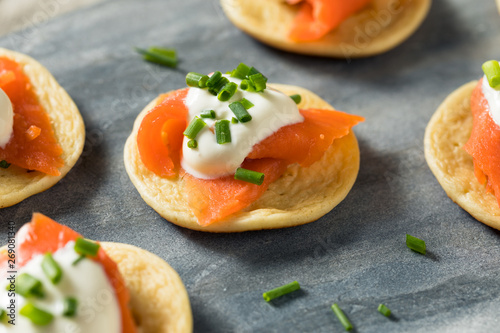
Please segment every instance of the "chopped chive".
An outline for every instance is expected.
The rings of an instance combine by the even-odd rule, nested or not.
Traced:
[[[299,104],[301,101],[301,95],[297,94],[293,94],[295,95],[291,95],[290,98],[297,104]]]
[[[248,110],[254,106],[254,104],[245,98],[243,98],[239,101],[243,106],[244,108]]]
[[[256,93],[257,92],[261,92],[265,90],[266,88],[267,78],[260,73],[258,73],[249,76],[249,79],[252,83],[255,88]]]
[[[79,262],[86,258],[86,256],[82,254],[83,255],[80,255],[77,259],[73,261],[72,266],[76,266]]]
[[[215,123],[215,130],[216,140],[218,144],[223,144],[232,142],[231,141],[231,134],[229,126],[229,120],[220,120]]]
[[[243,123],[247,122],[251,120],[252,120],[252,116],[248,113],[246,109],[242,104],[241,102],[234,102],[230,104],[229,103],[229,107],[238,120]]]
[[[76,315],[77,308],[78,302],[76,298],[72,297],[67,297],[64,299],[63,308],[63,316],[70,317],[72,317]]]
[[[193,72],[189,72],[186,76],[186,84],[191,87],[200,87],[200,81],[205,75],[199,73]]]
[[[0,168],[6,169],[10,167],[11,164],[9,163],[5,160],[1,160],[0,163]]]
[[[387,317],[389,317],[391,315],[391,311],[388,307],[383,304],[380,304],[378,307],[378,311],[383,315]]]
[[[338,305],[339,304],[334,303],[331,307],[331,308],[341,323],[344,327],[346,331],[351,331],[353,328],[352,324],[343,312]]]
[[[222,74],[220,71],[216,71],[210,76],[206,83],[206,84],[207,87],[211,87],[215,86],[216,83],[222,78]]]
[[[26,297],[34,296],[39,297],[43,297],[42,282],[31,275],[26,273],[23,273],[19,275],[15,284],[16,286],[16,292],[20,295]]]
[[[240,180],[251,183],[256,185],[260,185],[263,183],[265,176],[263,173],[258,172],[246,169],[240,167],[236,170],[235,174],[234,179]]]
[[[208,90],[211,94],[216,95],[225,87],[225,85],[229,83],[229,80],[225,77],[221,77],[213,86],[208,88]]]
[[[195,149],[193,148],[197,148],[198,144],[197,145],[197,140],[193,139],[192,139],[188,141],[187,144],[188,148]]]
[[[263,293],[263,296],[264,300],[268,302],[276,298],[280,297],[284,295],[300,289],[300,284],[296,281],[290,283],[276,288],[269,291]]]
[[[148,51],[155,53],[161,54],[168,57],[173,58],[177,58],[177,54],[175,49],[171,48],[165,48],[157,47],[153,46],[153,47],[148,48]]]
[[[500,90],[500,66],[499,62],[494,60],[492,60],[485,62],[482,66],[482,68],[488,80],[490,87],[491,87],[497,90]]]
[[[196,116],[193,119],[183,133],[184,135],[190,139],[195,139],[198,134],[206,125],[206,123],[200,118]]]
[[[219,91],[218,95],[218,99],[221,101],[228,101],[235,93],[238,87],[236,83],[232,82],[229,82],[224,85],[224,87]]]
[[[233,117],[232,116],[231,123],[233,124],[237,124],[239,122],[237,118]]]
[[[261,72],[254,67],[251,67],[247,75],[250,76],[256,74],[260,74]]]
[[[176,67],[178,62],[176,57],[167,56],[165,53],[159,52],[153,52],[149,50],[138,48],[136,47],[135,49],[139,54],[143,55],[143,59],[147,61],[156,63],[162,65],[175,68]]]
[[[203,75],[198,82],[198,87],[201,88],[205,88],[206,86],[207,80],[208,82],[209,76],[207,75]]]
[[[425,255],[426,253],[426,242],[418,238],[412,236],[408,234],[406,234],[406,244],[410,249],[414,251]]]
[[[20,311],[19,313],[25,317],[27,317],[33,324],[42,326],[43,325],[47,325],[52,321],[54,316],[50,313],[36,307],[31,303],[27,303]]]
[[[200,113],[200,117],[203,118],[215,119],[216,118],[216,114],[214,110],[205,110]]]
[[[241,79],[245,79],[250,71],[250,67],[244,64],[245,63],[241,63],[237,66],[238,67],[231,72],[231,77],[233,77]]]
[[[244,79],[240,84],[240,88],[245,91],[251,92],[255,92],[256,90],[255,86],[253,84],[250,80],[246,79]]]
[[[99,250],[100,246],[99,244],[90,240],[80,237],[76,239],[75,244],[74,250],[79,254],[88,256],[92,257],[96,256]]]
[[[42,261],[42,269],[47,277],[50,279],[53,284],[57,284],[61,279],[63,273],[61,268],[57,262],[54,259],[51,253],[46,253]]]

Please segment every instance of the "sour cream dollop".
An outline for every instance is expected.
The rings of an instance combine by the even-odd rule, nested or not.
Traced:
[[[12,104],[9,98],[5,92],[0,88],[0,148],[4,149],[6,145],[10,140],[13,133],[13,118],[14,116]]]
[[[304,121],[303,117],[300,113],[296,104],[289,96],[268,87],[262,92],[250,92],[244,91],[239,88],[230,100],[225,102],[220,101],[206,89],[190,88],[185,101],[189,111],[189,121],[200,114],[205,110],[214,110],[216,114],[216,119],[202,118],[207,125],[199,133],[196,138],[198,146],[194,149],[187,147],[188,139],[184,137],[182,166],[187,172],[198,178],[211,179],[233,174],[252,150],[253,146],[272,134],[282,127]],[[216,121],[222,119],[231,120],[234,116],[228,105],[233,102],[242,100],[243,97],[255,105],[248,110],[252,117],[251,121],[244,123],[230,123],[231,143],[218,144],[215,135],[212,131]],[[231,81],[239,85],[241,80],[224,75]]]
[[[114,290],[108,279],[102,266],[91,259],[81,260],[77,265],[71,265],[79,256],[74,250],[74,244],[73,240],[64,247],[53,253],[53,257],[62,269],[63,273],[61,281],[55,285],[45,276],[41,265],[44,255],[37,255],[18,271],[17,276],[23,273],[28,273],[42,282],[44,294],[44,298],[30,298],[31,302],[37,307],[51,313],[54,317],[51,323],[45,326],[33,325],[29,319],[19,314],[19,310],[26,304],[27,299],[16,294],[15,299],[16,314],[15,325],[4,323],[0,324],[0,332],[20,332],[24,333],[59,332],[96,332],[121,333],[121,314]],[[64,298],[70,296],[76,298],[78,303],[75,317],[66,317],[62,315]],[[5,283],[1,284],[0,306],[9,313],[8,307],[12,298],[8,294]]]

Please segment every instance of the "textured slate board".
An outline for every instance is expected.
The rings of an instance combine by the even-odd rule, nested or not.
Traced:
[[[384,55],[352,62],[287,54],[260,44],[233,27],[223,15],[217,1],[115,0],[82,10],[1,38],[0,46],[31,54],[49,68],[78,104],[87,126],[87,140],[81,160],[65,179],[51,189],[10,208],[1,210],[0,239],[7,239],[7,221],[15,221],[17,228],[29,220],[33,211],[40,211],[94,239],[123,242],[139,246],[164,258],[179,272],[189,291],[196,332],[343,332],[341,326],[328,307],[337,301],[360,332],[498,332],[500,299],[500,233],[479,223],[449,200],[429,170],[424,160],[422,139],[427,122],[436,108],[452,90],[481,76],[480,64],[485,60],[498,57],[500,20],[493,1],[444,0],[435,2],[425,23],[406,43]],[[189,70],[204,72],[234,68],[241,61],[256,65],[275,82],[295,84],[311,89],[340,109],[365,116],[367,121],[356,128],[361,150],[362,164],[357,182],[345,201],[317,222],[295,228],[234,234],[209,234],[183,229],[166,222],[144,203],[129,180],[122,162],[123,146],[138,112],[159,93],[184,86],[184,74]],[[142,62],[132,50],[132,46],[169,45],[178,49],[182,62],[179,69],[173,70]],[[299,280],[304,290],[269,304],[262,301],[261,292],[293,280]],[[404,244],[405,232],[426,239],[430,254],[423,257],[408,250]],[[377,313],[376,308],[382,301],[394,311],[395,319],[389,320]]]

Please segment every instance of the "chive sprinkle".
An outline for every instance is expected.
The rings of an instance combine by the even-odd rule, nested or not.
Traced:
[[[72,317],[76,315],[78,302],[76,298],[72,297],[67,297],[64,299],[63,308],[63,316],[70,317]]]
[[[187,144],[188,148],[195,149],[193,148],[197,148],[198,144],[197,145],[197,140],[193,139],[192,139],[188,141]]]
[[[33,324],[42,326],[43,325],[47,325],[52,321],[54,316],[50,313],[36,307],[31,303],[27,303],[20,311],[19,313],[25,317],[27,317]]]
[[[215,86],[216,83],[222,78],[222,74],[220,71],[216,71],[210,76],[206,83],[206,84],[207,87],[211,87]]]
[[[263,183],[265,176],[263,173],[258,172],[246,169],[240,167],[236,170],[234,178],[235,179],[251,183],[259,186]]]
[[[497,90],[500,90],[500,66],[499,62],[494,60],[490,60],[490,61],[485,62],[482,66],[483,71],[485,74],[488,80],[490,87],[491,87]]]
[[[229,107],[238,120],[243,123],[247,122],[251,120],[252,120],[252,116],[248,113],[246,109],[242,104],[241,102],[234,102],[230,104],[229,103]]]
[[[205,110],[200,113],[200,117],[203,118],[215,119],[216,118],[216,114],[214,110]]]
[[[261,72],[254,67],[251,67],[247,75],[250,76],[256,74],[260,74]]]
[[[9,163],[5,160],[1,160],[0,163],[0,168],[6,169],[10,167],[11,164]]]
[[[229,82],[224,85],[224,87],[219,91],[218,95],[218,99],[221,101],[228,101],[235,93],[238,87],[236,83],[232,82]]]
[[[416,252],[420,253],[424,255],[426,254],[426,245],[425,241],[415,237],[408,234],[406,234],[406,245],[412,250]]]
[[[46,276],[50,279],[53,284],[57,284],[61,280],[62,276],[63,273],[61,268],[57,262],[54,259],[51,253],[46,253],[43,258],[42,263],[42,269]]]
[[[383,304],[380,304],[378,307],[378,311],[383,315],[387,317],[389,317],[391,315],[391,311],[388,307]]]
[[[331,307],[331,308],[341,323],[344,327],[346,331],[351,331],[353,328],[352,324],[346,316],[338,305],[339,304],[334,303]]]
[[[84,255],[80,255],[77,259],[72,262],[72,266],[75,266],[84,259],[87,257]]]
[[[245,63],[241,63],[237,66],[238,67],[231,72],[231,77],[233,77],[241,79],[245,79],[250,71],[250,67],[244,64]]]
[[[297,94],[293,94],[295,95],[291,95],[290,98],[297,104],[299,104],[301,101],[301,95]]]
[[[158,48],[151,48],[147,50],[135,47],[135,51],[142,55],[144,60],[166,66],[174,68],[176,67],[178,62],[176,56],[172,56],[171,50],[166,52],[161,52],[163,51],[158,52]]]
[[[206,123],[200,118],[196,116],[193,119],[183,133],[187,138],[191,139],[195,139],[198,134],[206,125]]]
[[[284,295],[300,289],[300,284],[296,281],[290,283],[276,288],[269,291],[263,293],[263,296],[264,300],[268,302],[276,298],[280,297]]]
[[[198,87],[201,88],[205,88],[206,86],[207,80],[208,82],[209,76],[207,75],[203,75],[205,76],[202,76],[198,82]]]
[[[211,94],[215,95],[219,95],[218,94],[225,86],[227,84],[230,82],[226,77],[221,77],[214,85],[208,88],[208,90]]]
[[[265,90],[266,88],[267,78],[260,73],[258,73],[249,76],[249,79],[252,83],[255,88],[256,93],[257,92],[261,92]]]
[[[254,106],[254,104],[245,98],[243,98],[239,101],[243,106],[244,108],[248,110]]]
[[[232,142],[231,141],[231,134],[229,126],[230,123],[229,120],[220,120],[215,123],[215,130],[216,140],[218,144],[223,144]]]
[[[74,250],[79,254],[88,256],[92,257],[96,256],[99,250],[100,246],[99,244],[90,240],[80,237],[76,239],[75,244]]]
[[[42,282],[31,275],[26,273],[23,273],[18,276],[16,283],[16,292],[20,295],[26,297],[34,296],[39,297],[43,297]]]
[[[186,84],[191,87],[200,87],[200,81],[205,75],[199,73],[193,72],[189,72],[186,76]]]
[[[256,90],[255,86],[253,84],[250,80],[246,79],[244,79],[240,84],[240,88],[245,91],[251,92],[255,92]]]
[[[239,123],[238,119],[234,117],[232,117],[231,122],[233,124],[235,124]]]

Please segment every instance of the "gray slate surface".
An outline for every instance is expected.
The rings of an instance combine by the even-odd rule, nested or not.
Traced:
[[[88,139],[80,163],[56,186],[13,207],[1,210],[0,239],[7,239],[7,221],[15,221],[18,228],[30,219],[32,211],[40,211],[93,239],[130,243],[153,252],[168,261],[180,274],[190,295],[196,332],[344,332],[329,308],[337,301],[354,324],[357,332],[499,332],[500,287],[500,233],[476,221],[449,200],[426,165],[421,146],[426,124],[437,107],[447,95],[462,84],[480,77],[482,61],[498,57],[500,21],[494,1],[442,0],[434,2],[429,16],[417,33],[401,46],[381,56],[350,62],[288,54],[262,45],[233,27],[223,15],[217,1],[114,0],[0,38],[0,46],[30,54],[48,67],[77,103],[86,122]],[[182,229],[164,220],[144,203],[129,180],[122,162],[123,146],[138,112],[159,93],[182,87],[186,71],[210,72],[217,69],[230,70],[241,61],[256,65],[274,82],[289,83],[309,88],[340,109],[365,116],[367,121],[356,128],[361,150],[362,164],[357,182],[345,201],[317,222],[295,228],[234,234],[209,234]],[[178,50],[182,62],[179,69],[173,70],[143,62],[132,50],[132,46],[169,45]],[[262,300],[261,292],[293,280],[299,281],[304,290],[269,304]],[[425,239],[430,253],[423,257],[405,247],[405,232]],[[381,301],[394,311],[393,320],[383,317],[375,309]]]

